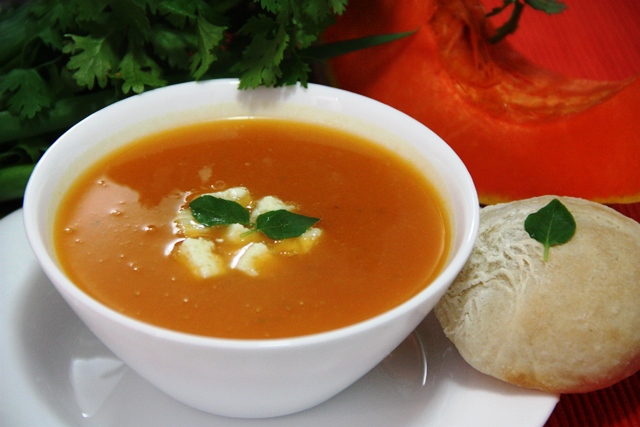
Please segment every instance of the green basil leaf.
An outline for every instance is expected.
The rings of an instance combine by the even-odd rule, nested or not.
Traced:
[[[202,224],[206,226],[215,226],[237,224],[250,224],[250,215],[249,211],[237,202],[219,198],[209,195],[203,195],[190,202],[189,206],[195,219]]]
[[[566,206],[557,199],[553,199],[550,203],[536,212],[529,215],[524,222],[525,229],[530,236],[544,245],[544,261],[548,260],[550,246],[563,244],[569,241],[575,233],[576,229],[575,219]]]
[[[282,209],[280,210],[268,211],[258,216],[256,220],[256,229],[262,232],[270,238],[276,240],[298,237],[319,221],[319,218],[315,218],[293,213]]]

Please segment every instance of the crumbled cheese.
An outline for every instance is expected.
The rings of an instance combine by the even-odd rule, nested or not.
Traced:
[[[318,228],[312,227],[298,237],[277,241],[273,246],[274,252],[290,255],[301,254],[309,252],[319,239],[322,234],[322,230]]]
[[[224,272],[225,267],[221,257],[215,253],[215,243],[202,237],[196,238],[186,238],[178,248],[178,254],[187,264],[196,275],[202,278],[207,278],[219,275]]]
[[[258,216],[266,212],[277,210],[285,210],[289,211],[293,210],[296,206],[287,204],[281,200],[273,196],[267,196],[257,201],[255,206],[251,213],[251,221],[255,222]]]
[[[207,194],[218,198],[227,200],[234,201],[244,206],[248,206],[251,200],[251,196],[249,190],[245,187],[233,187],[226,190],[218,192],[212,193],[207,193]]]
[[[208,232],[207,227],[195,220],[192,214],[190,209],[180,209],[175,219],[175,223],[179,230],[187,237],[194,238],[206,235]]]
[[[261,265],[275,255],[291,255],[307,253],[316,244],[322,234],[322,229],[312,227],[299,237],[274,242],[258,232],[245,233],[253,230],[241,224],[233,224],[226,226],[224,230],[216,231],[217,227],[207,227],[195,220],[189,207],[179,210],[175,220],[176,228],[187,238],[177,248],[177,255],[196,275],[203,278],[212,277],[226,272],[233,268],[251,276],[259,275]],[[266,212],[283,209],[289,211],[295,210],[295,206],[286,203],[274,196],[266,196],[253,204],[249,190],[244,187],[234,187],[223,191],[206,194],[219,198],[236,202],[251,210],[251,219],[254,224],[258,216]]]
[[[232,224],[227,226],[227,230],[225,234],[225,239],[230,243],[236,244],[240,244],[250,242],[256,242],[260,240],[260,235],[257,233],[251,233],[245,236],[242,235],[252,230],[240,224]]]
[[[235,261],[235,268],[251,276],[257,276],[259,273],[259,267],[262,262],[271,255],[268,246],[261,242],[256,243],[252,243],[244,247],[239,253]]]
[[[205,183],[209,181],[213,173],[212,167],[208,166],[203,166],[198,172],[198,174],[201,179],[203,183]]]
[[[195,220],[189,207],[179,210],[174,222],[180,231],[187,237],[194,237],[206,236],[209,234],[208,227]],[[205,194],[222,199],[234,201],[244,206],[248,206],[251,201],[251,196],[248,189],[244,187],[234,187],[223,191]]]

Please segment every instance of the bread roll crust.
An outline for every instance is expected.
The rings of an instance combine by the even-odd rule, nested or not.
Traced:
[[[481,372],[520,386],[559,393],[587,392],[609,386],[640,370],[640,224],[604,205],[576,198],[546,196],[485,207],[481,210],[479,235],[472,255],[460,274],[434,310],[444,330],[466,361]],[[568,243],[551,247],[548,262],[543,261],[543,245],[530,237],[523,227],[527,216],[549,203],[554,198],[558,198],[572,213],[576,221],[576,233]]]

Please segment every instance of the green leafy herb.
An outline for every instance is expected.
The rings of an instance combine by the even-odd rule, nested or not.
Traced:
[[[53,96],[50,90],[35,69],[13,69],[6,74],[0,81],[0,93],[5,93],[9,92],[15,94],[7,99],[7,110],[11,113],[19,117],[32,118],[38,113],[44,109],[50,108],[53,100]]]
[[[544,245],[544,261],[548,260],[550,247],[556,245],[563,244],[569,241],[575,233],[576,227],[575,219],[569,210],[557,199],[553,199],[550,203],[536,212],[529,215],[524,222],[525,229],[531,237]]]
[[[376,35],[341,41],[327,44],[315,45],[301,51],[300,56],[310,61],[318,61],[328,59],[351,52],[372,47],[379,45],[388,43],[414,34],[417,30],[399,33],[393,33]]]
[[[506,37],[506,36],[515,32],[526,4],[536,10],[545,12],[548,14],[558,14],[565,10],[567,6],[563,2],[556,0],[503,0],[503,5],[496,7],[487,13],[487,17],[492,17],[502,12],[511,6],[513,6],[509,19],[497,29],[495,33],[490,39],[491,43],[496,43]]]
[[[275,240],[279,240],[298,237],[319,221],[319,218],[309,217],[290,212],[286,210],[276,210],[266,212],[258,216],[256,220],[256,229],[262,232],[270,238]]]
[[[210,195],[204,195],[195,199],[189,204],[192,214],[197,221],[206,226],[213,226],[230,225],[236,223],[246,225],[250,224],[250,212],[237,202],[215,197]]]
[[[207,195],[203,195],[193,200],[189,205],[193,216],[197,221],[206,226],[221,226],[235,224],[254,226],[250,221],[250,211],[236,202]],[[260,231],[270,238],[276,240],[299,237],[320,219],[297,214],[283,209],[265,212],[257,217],[255,227],[244,234],[246,235]]]
[[[305,87],[312,74],[312,64],[337,55],[391,41],[400,36],[374,36],[351,43],[319,45],[320,36],[346,8],[348,0],[163,0],[31,0],[3,2],[0,10],[0,154],[10,151],[27,139],[38,139],[47,147],[67,129],[88,115],[120,99],[152,89],[186,81],[225,77],[238,77],[242,89],[300,83]],[[24,174],[0,173],[0,202],[22,197],[22,192],[13,190],[23,187]],[[33,166],[38,159],[23,159],[18,163],[0,164],[0,169],[22,166],[21,171]]]

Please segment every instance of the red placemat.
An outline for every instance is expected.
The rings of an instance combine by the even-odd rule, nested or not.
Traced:
[[[640,0],[562,0],[568,8],[560,15],[548,15],[527,7],[522,16],[518,30],[507,39],[519,51],[538,64],[569,76],[600,80],[618,80],[640,74]],[[640,372],[611,387],[590,393],[562,395],[558,404],[544,427],[640,427]],[[640,203],[625,205],[612,205],[614,209],[640,222]],[[488,9],[502,5],[504,0],[482,0]],[[493,21],[497,24],[506,18],[507,13]]]
[[[569,76],[600,80],[619,80],[640,74],[640,0],[559,0],[567,6],[566,10],[556,15],[551,15],[526,7],[523,12],[518,30],[507,38],[514,48],[524,54],[531,60],[547,68]],[[503,4],[503,0],[482,0],[488,10]],[[491,19],[495,24],[499,24],[509,17],[510,9]]]

